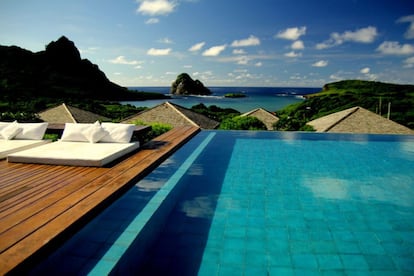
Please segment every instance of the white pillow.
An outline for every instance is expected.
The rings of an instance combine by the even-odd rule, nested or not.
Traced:
[[[12,123],[10,122],[0,122],[0,133],[1,131],[1,130],[8,126],[8,125]]]
[[[22,130],[16,120],[14,122],[9,124],[1,130],[1,135],[5,140],[9,140],[13,139],[16,135],[20,133]]]
[[[48,126],[48,123],[44,122],[46,123],[19,123],[19,127],[21,127],[22,131],[16,135],[15,139],[23,139],[36,140],[42,140]]]
[[[100,142],[105,142],[124,143],[129,143],[132,137],[133,133],[135,129],[135,125],[133,124],[108,123],[103,122],[102,127],[110,133],[106,136],[101,139]]]
[[[61,141],[68,141],[83,142],[87,142],[89,141],[83,133],[85,131],[93,124],[79,123],[66,123],[65,126],[64,130],[62,134]]]
[[[109,135],[109,132],[103,128],[99,122],[100,121],[96,121],[95,123],[91,125],[86,129],[82,132],[83,134],[87,139],[90,143],[96,143],[101,140],[101,139],[107,135]]]

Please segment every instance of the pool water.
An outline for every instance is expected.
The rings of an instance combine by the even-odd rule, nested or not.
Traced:
[[[414,136],[350,135],[285,132],[202,131],[156,170],[141,181],[123,197],[88,226],[59,251],[34,270],[33,274],[69,269],[79,274],[100,274],[111,271],[118,274],[155,275],[331,275],[365,274],[414,275]],[[147,210],[154,200],[157,204],[155,209]],[[104,238],[97,229],[106,229]],[[144,231],[144,222],[152,221]],[[168,206],[154,215],[163,205]],[[142,224],[139,229],[134,221]],[[158,199],[160,190],[164,196]],[[143,240],[151,241],[143,246]]]

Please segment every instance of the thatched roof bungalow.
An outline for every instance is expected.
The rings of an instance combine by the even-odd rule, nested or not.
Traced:
[[[279,119],[279,118],[272,113],[262,108],[257,108],[241,115],[242,116],[248,116],[255,117],[264,123],[267,129],[270,130],[274,130],[274,129],[273,125],[280,120]]]
[[[58,106],[39,112],[38,114],[39,118],[44,121],[50,123],[54,124],[75,123],[93,123],[97,121],[97,120],[102,121],[110,121],[110,119],[104,116],[99,115],[91,112],[67,105],[64,103]]]
[[[174,127],[184,126],[188,125],[195,126],[199,127],[203,129],[214,129],[218,127],[219,123],[218,122],[184,107],[174,104],[170,102],[166,102],[152,108],[139,113],[124,120],[123,123],[131,123],[135,121],[140,121],[144,123],[163,123],[168,124]]]
[[[318,132],[355,133],[389,134],[414,134],[414,130],[399,124],[361,107],[357,106],[316,119],[307,123],[307,124],[311,126]]]

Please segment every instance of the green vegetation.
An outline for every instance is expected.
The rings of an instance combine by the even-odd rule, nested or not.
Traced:
[[[228,93],[223,96],[226,98],[242,98],[247,97],[246,94],[240,93]]]
[[[101,113],[95,112],[94,112],[109,118],[113,120],[111,121],[117,122],[121,121],[121,120],[138,113],[141,112],[147,108],[145,107],[137,107],[129,104],[111,103],[102,103],[101,106],[105,109],[99,112]]]
[[[196,105],[191,108],[192,111],[199,113],[207,117],[216,121],[220,122],[227,118],[236,116],[240,115],[240,112],[234,109],[228,108],[221,108],[214,105],[212,105],[208,107],[201,103],[197,105]]]
[[[239,111],[229,108],[221,108],[214,105],[207,107],[203,104],[192,106],[191,110],[198,113],[202,114],[216,121],[220,122],[219,129],[228,130],[266,130],[266,126],[259,120],[257,118],[244,116],[242,117]]]
[[[391,105],[390,119],[401,124],[413,129],[414,127],[414,85],[403,85],[357,80],[348,80],[328,84],[324,86],[323,91],[318,93],[306,96],[307,99],[303,102],[291,105],[277,112],[277,116],[281,119],[275,125],[275,130],[310,130],[306,123],[309,121],[339,111],[356,106],[360,106],[376,113],[386,116],[389,102]]]
[[[146,126],[147,125],[151,126],[151,130],[146,133],[142,138],[144,141],[144,143],[149,141],[158,136],[172,129],[172,126],[168,124],[160,123],[152,123],[148,124],[138,120],[136,121],[134,121],[133,124],[138,125],[142,125]]]
[[[220,124],[219,129],[226,130],[267,130],[266,126],[258,119],[254,117],[246,116],[235,116],[235,117],[224,119]]]
[[[52,41],[47,45],[45,50],[36,53],[14,46],[0,46],[0,120],[37,121],[35,114],[45,109],[64,103],[74,106],[117,120],[125,116],[131,115],[139,111],[130,106],[126,107],[110,103],[125,100],[165,99],[170,97],[157,93],[149,93],[129,90],[109,81],[103,72],[99,70],[98,66],[86,59],[82,59],[78,50],[72,41],[63,36],[56,41]]]
[[[41,98],[37,98],[25,101],[11,101],[13,102],[5,101],[0,95],[0,121],[12,121],[16,120],[20,122],[35,122],[40,121],[35,114],[46,109],[54,107],[64,102],[69,105],[85,110],[110,118],[112,121],[116,122],[140,112],[146,109],[145,107],[136,107],[129,104],[125,105],[115,102],[84,99],[83,101],[74,99],[66,99],[66,101],[57,99]]]

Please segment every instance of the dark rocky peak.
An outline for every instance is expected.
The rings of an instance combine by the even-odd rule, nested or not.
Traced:
[[[81,57],[80,53],[76,47],[74,43],[64,36],[61,36],[57,41],[53,41],[49,43],[46,47],[46,54],[49,59],[54,63],[62,65],[74,64],[81,61]]]
[[[202,82],[198,80],[193,80],[187,73],[183,73],[179,75],[178,75],[176,79],[172,84],[171,89],[171,94],[184,95],[210,95],[211,91],[207,88],[204,86]]]

